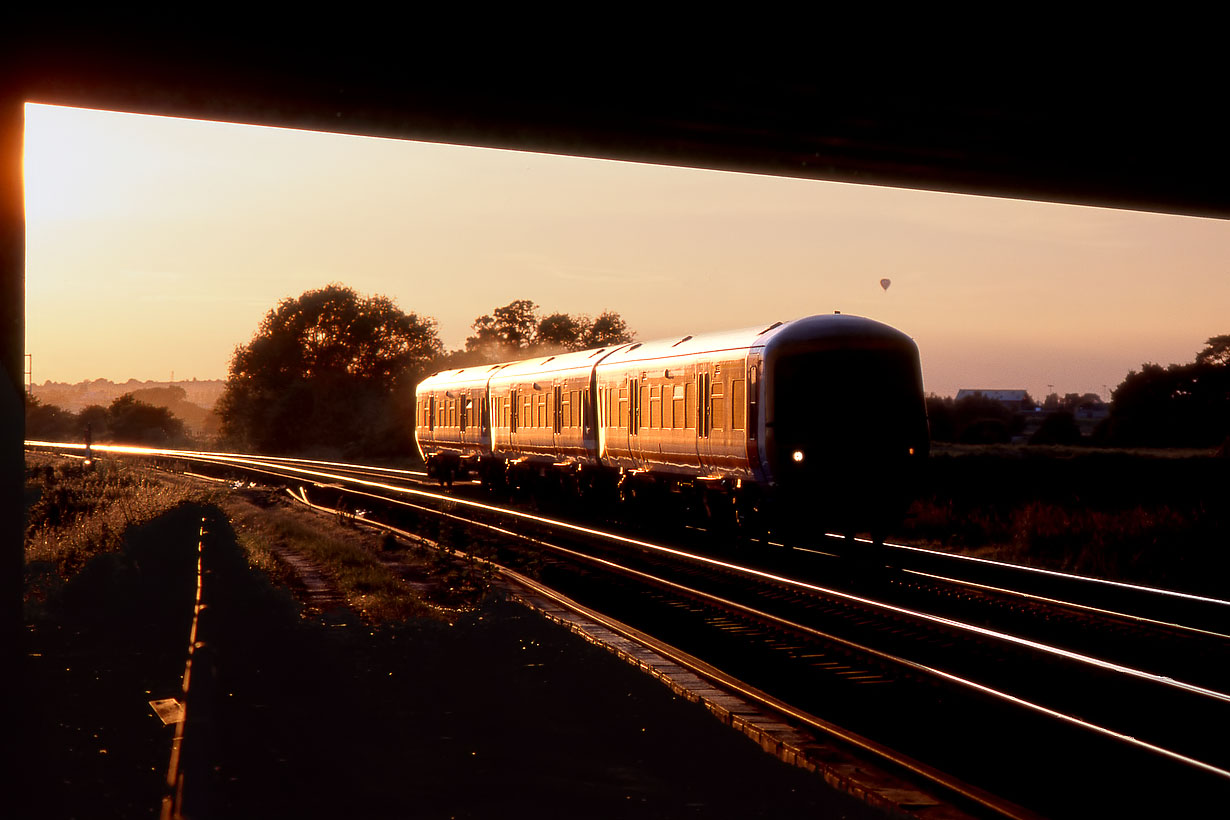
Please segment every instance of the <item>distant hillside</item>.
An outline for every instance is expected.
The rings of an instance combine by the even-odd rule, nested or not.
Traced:
[[[208,435],[217,434],[218,422],[212,411],[226,384],[223,380],[198,380],[169,382],[129,380],[123,383],[115,383],[103,378],[74,384],[47,382],[32,387],[33,395],[42,402],[76,413],[91,405],[108,406],[117,398],[125,394],[133,394],[134,398],[151,405],[167,408],[195,433]]]

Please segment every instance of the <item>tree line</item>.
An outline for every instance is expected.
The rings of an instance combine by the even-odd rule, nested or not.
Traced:
[[[414,387],[425,376],[440,369],[475,365],[631,341],[632,335],[623,319],[611,310],[596,317],[556,313],[544,316],[531,300],[516,300],[477,318],[462,350],[445,351],[434,319],[400,311],[387,296],[361,296],[350,288],[334,284],[283,300],[267,314],[250,343],[236,349],[218,408],[224,446],[271,453],[323,453],[366,457],[403,456],[413,451]]]
[[[595,317],[562,313],[543,314],[532,300],[515,300],[476,318],[462,349],[445,351],[434,319],[403,311],[387,296],[364,296],[338,283],[282,300],[266,314],[250,342],[234,350],[224,391],[217,405],[221,446],[243,451],[374,457],[403,457],[413,451],[414,386],[433,371],[608,346],[633,340],[633,334],[618,313],[607,310]],[[1230,440],[1230,335],[1211,337],[1192,363],[1165,367],[1151,363],[1131,372],[1113,393],[1109,414],[1086,439],[1076,422],[1078,412],[1101,399],[1092,394],[1049,395],[1041,407],[1046,417],[1029,438],[1033,444],[1095,443],[1110,446],[1208,447]],[[179,447],[188,443],[183,423],[167,410],[127,394],[106,407],[89,407],[76,415],[30,398],[27,405],[27,437],[79,441],[90,428],[95,440]],[[930,396],[927,405],[933,440],[981,443],[1008,442],[1026,430],[1027,415],[981,395],[955,399]],[[1037,406],[1026,394],[1024,406]]]
[[[1210,337],[1191,363],[1163,366],[1149,362],[1130,372],[1112,394],[1108,413],[1086,437],[1077,423],[1077,416],[1102,404],[1097,394],[1050,394],[1039,409],[1044,419],[1029,437],[1030,444],[1090,444],[1115,447],[1219,448],[1230,452],[1230,334]],[[926,399],[933,440],[973,443],[1002,443],[1022,434],[1037,404],[1027,393],[1022,405],[1032,409],[1028,412],[1014,411],[997,401],[977,395],[956,399],[931,396]]]
[[[90,405],[75,413],[41,401],[27,394],[25,420],[27,439],[50,441],[83,441],[87,439],[100,443],[120,443],[154,447],[183,448],[193,444],[184,423],[168,408],[143,401],[130,392],[116,398],[108,406]]]

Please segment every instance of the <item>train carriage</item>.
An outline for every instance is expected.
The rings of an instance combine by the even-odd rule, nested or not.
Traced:
[[[919,479],[918,467],[929,451],[929,437],[918,350],[912,339],[892,327],[861,317],[836,314],[809,317],[782,324],[765,335],[759,355],[759,395],[762,434],[758,446],[765,485],[773,488],[774,517],[802,517],[845,531],[869,527],[874,532],[897,524]]]
[[[570,478],[553,486],[620,487],[620,498],[663,498],[663,489],[691,509],[736,511],[736,520],[766,520],[779,532],[821,526],[880,534],[900,520],[917,481],[917,464],[928,454],[929,440],[917,346],[906,334],[873,320],[836,313],[740,330],[625,345],[434,374],[419,385],[416,436],[430,473],[448,477],[478,461],[485,481],[491,484],[511,466],[530,474],[553,472]],[[713,505],[716,496],[733,502]]]
[[[759,465],[754,451],[749,452],[747,374],[753,347],[764,327],[717,334],[710,334],[632,345],[611,354],[597,366],[596,381],[598,391],[603,460],[608,466],[634,472],[710,479],[755,480]]]
[[[491,428],[488,395],[488,381],[504,365],[485,365],[437,372],[420,382],[416,389],[416,416],[415,437],[418,448],[430,475],[449,481],[491,452]]]
[[[491,455],[495,458],[511,462],[561,466],[598,464],[599,454],[591,402],[594,367],[612,348],[546,356],[509,364],[493,375],[488,386],[493,420]]]

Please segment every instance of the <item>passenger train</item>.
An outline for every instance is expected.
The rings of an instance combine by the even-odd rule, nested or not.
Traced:
[[[823,527],[846,533],[869,532],[878,539],[903,518],[929,439],[917,345],[902,332],[867,318],[837,313],[721,333],[699,334],[436,372],[416,387],[416,442],[430,474],[447,484],[459,476],[475,474],[488,486],[567,487],[585,497],[601,496],[639,505],[657,515],[698,515],[784,536]]]

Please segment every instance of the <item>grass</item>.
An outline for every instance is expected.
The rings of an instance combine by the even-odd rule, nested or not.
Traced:
[[[280,585],[293,585],[294,572],[278,554],[291,548],[318,566],[345,598],[346,604],[368,622],[395,621],[424,615],[449,619],[478,605],[489,586],[490,574],[483,561],[459,561],[450,548],[472,549],[463,532],[444,526],[437,534],[444,551],[410,550],[393,539],[354,525],[352,517],[305,514],[277,496],[203,489],[188,482],[108,458],[87,467],[81,461],[48,454],[29,453],[26,462],[26,603],[46,605],[97,556],[121,551],[126,532],[184,504],[196,503],[220,507],[232,522],[249,565]],[[414,572],[410,582],[380,561],[379,555],[392,552]]]
[[[206,492],[184,485],[152,479],[144,471],[115,460],[97,461],[87,467],[82,461],[45,454],[28,453],[26,459],[25,505],[26,509],[25,561],[27,565],[51,565],[61,577],[72,578],[95,556],[120,549],[126,531],[131,527],[148,522],[184,503],[207,501]]]
[[[174,730],[155,718],[146,701],[179,695],[192,610],[198,529],[204,521],[209,556],[207,653],[194,659],[194,681],[205,659],[213,658],[215,711],[187,735],[210,749],[205,787],[212,816],[300,818],[529,815],[549,805],[558,815],[595,817],[721,815],[828,816],[858,808],[809,773],[786,767],[636,669],[509,601],[486,595],[476,610],[369,625],[356,618],[307,618],[286,589],[266,577],[285,571],[276,555],[286,538],[318,557],[371,619],[396,615],[372,601],[382,592],[401,593],[372,563],[382,551],[419,564],[423,584],[459,608],[485,583],[482,563],[454,562],[447,551],[405,551],[378,535],[253,493],[216,492],[212,504],[183,503],[117,536],[90,540],[93,557],[61,584],[68,590],[52,607],[27,608],[24,634],[15,786],[5,803],[15,817],[157,818]],[[104,482],[69,463],[31,463],[29,506],[45,505],[32,532],[47,538],[78,529],[84,516],[106,514],[107,499],[140,491],[142,475],[119,466]],[[463,529],[440,524],[437,539],[456,550],[483,551]],[[153,473],[143,484],[176,484],[177,477]],[[55,562],[38,564],[56,574]]]
[[[368,533],[282,506],[280,502],[261,505],[230,498],[223,506],[234,525],[239,543],[249,558],[249,563],[276,577],[287,572],[278,554],[281,549],[291,548],[321,568],[344,597],[348,605],[367,621],[398,620],[425,615],[431,610],[419,597],[414,588],[381,563],[374,552],[379,548],[379,538]]]
[[[979,447],[939,448],[931,460],[927,489],[914,506],[901,535],[911,543],[1029,565],[1225,597],[1230,560],[1230,462],[1201,452],[1084,450],[1075,448]]]
[[[490,584],[490,568],[482,561],[460,559],[453,551],[462,539],[440,538],[442,549],[434,550],[406,546],[389,535],[377,533],[355,524],[353,515],[326,516],[291,506],[293,502],[275,496],[257,499],[232,496],[221,504],[234,524],[239,542],[249,558],[249,563],[277,579],[288,581],[291,574],[278,555],[281,550],[291,548],[321,569],[355,612],[366,622],[373,623],[427,616],[452,621],[460,614],[478,607]],[[404,572],[388,567],[380,557],[394,557]]]

